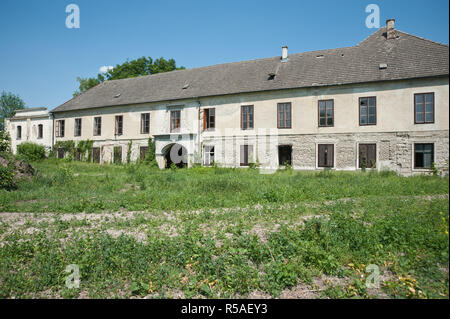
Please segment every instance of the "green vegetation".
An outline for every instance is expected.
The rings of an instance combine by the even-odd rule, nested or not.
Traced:
[[[432,176],[401,177],[389,172],[296,172],[290,169],[270,175],[260,174],[257,169],[193,168],[160,171],[147,165],[100,165],[49,159],[34,164],[38,172],[32,181],[20,182],[15,192],[0,190],[0,211],[25,213],[0,213],[0,297],[77,297],[82,294],[91,297],[114,297],[147,296],[155,298],[204,296],[210,298],[254,295],[265,297],[321,297],[344,298],[449,298],[448,179]],[[80,266],[81,286],[77,289],[67,289],[65,283],[67,274],[64,270],[69,263]],[[365,282],[370,273],[365,270],[372,263],[380,269],[380,288],[367,288]]]
[[[10,92],[8,92],[2,91],[0,95],[0,132],[4,130],[4,120],[5,118],[9,118],[15,115],[16,110],[23,109],[25,108],[25,104],[23,100],[17,95]]]
[[[46,158],[46,154],[45,147],[41,145],[35,143],[29,142],[25,142],[18,145],[17,148],[18,157],[30,161],[38,161],[43,159]]]

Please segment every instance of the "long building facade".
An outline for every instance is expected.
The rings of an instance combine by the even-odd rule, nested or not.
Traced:
[[[125,161],[128,153],[133,161],[146,156],[149,138],[155,140],[157,164],[162,168],[175,164],[179,166],[197,164],[233,167],[244,167],[255,163],[264,169],[272,170],[288,164],[295,169],[313,170],[318,169],[354,170],[365,168],[388,169],[406,175],[429,172],[435,168],[448,175],[449,143],[449,91],[448,46],[411,35],[394,29],[394,20],[388,20],[386,27],[381,28],[362,42],[352,47],[288,55],[287,47],[283,47],[281,57],[239,62],[171,72],[129,79],[106,81],[52,110],[55,142],[93,140],[92,161],[104,163]]]

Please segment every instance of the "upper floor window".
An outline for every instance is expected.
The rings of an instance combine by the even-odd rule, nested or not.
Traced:
[[[319,112],[319,126],[322,127],[332,127],[334,124],[334,100],[330,99],[332,100],[319,100],[318,104]]]
[[[43,124],[39,124],[38,127],[38,139],[42,139],[43,137]]]
[[[204,113],[203,126],[204,130],[213,130],[215,127],[215,108],[207,108],[209,109],[204,109]]]
[[[414,144],[414,168],[419,168],[428,169],[432,167],[432,163],[434,162],[434,144],[430,143],[416,143],[418,144]]]
[[[142,113],[141,116],[141,134],[149,134],[150,130],[150,113]]]
[[[245,130],[248,129],[253,129],[254,125],[254,110],[253,105],[244,105],[246,106],[241,106],[241,129]]]
[[[22,128],[21,126],[17,126],[17,140],[20,140],[22,137]]]
[[[170,126],[170,131],[173,132],[178,132],[180,129],[180,123],[181,111],[177,110],[175,111],[171,111]]]
[[[360,126],[369,125],[376,125],[376,97],[362,97],[360,98],[359,99],[359,108]]]
[[[117,115],[119,116],[115,116],[115,135],[122,135],[123,133],[123,116],[121,115]]]
[[[92,135],[96,136],[100,136],[101,134],[101,117],[94,117],[94,134]]]
[[[65,131],[65,120],[57,120],[56,122],[56,126],[55,130],[56,134],[56,137],[64,137]]]
[[[278,124],[278,128],[291,128],[291,103],[278,103],[277,109],[278,108],[277,112]]]
[[[434,107],[435,102],[434,93],[422,93],[418,94],[414,94],[415,112],[415,124],[434,123]]]
[[[74,136],[81,136],[82,120],[81,118],[76,118],[75,121],[74,132]]]

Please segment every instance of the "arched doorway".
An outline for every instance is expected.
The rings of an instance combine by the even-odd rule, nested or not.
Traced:
[[[170,168],[172,164],[175,164],[178,168],[182,168],[187,167],[188,159],[188,154],[187,149],[183,146],[179,144],[171,144],[165,147],[164,155],[165,163],[165,168]]]

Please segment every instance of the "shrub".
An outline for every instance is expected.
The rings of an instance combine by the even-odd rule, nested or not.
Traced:
[[[45,147],[41,145],[35,143],[29,142],[25,142],[18,145],[17,150],[19,156],[24,158],[29,161],[37,161],[45,158],[46,156]]]
[[[9,133],[6,131],[0,131],[0,153],[5,152],[9,152],[10,150],[11,141],[10,138]]]
[[[12,190],[16,188],[16,185],[14,179],[14,174],[13,170],[10,165],[6,166],[4,166],[0,164],[0,189]]]

